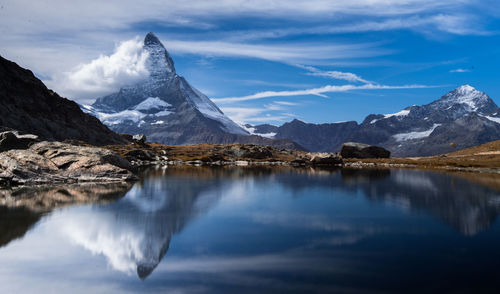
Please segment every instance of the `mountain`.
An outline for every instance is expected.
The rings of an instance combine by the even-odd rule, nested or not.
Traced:
[[[468,85],[463,85],[429,104],[420,106],[411,106],[392,114],[372,114],[367,116],[362,123],[358,125],[355,121],[329,124],[310,124],[295,120],[273,129],[276,134],[271,138],[290,139],[312,151],[329,151],[338,152],[342,143],[348,141],[354,141],[369,144],[379,145],[390,150],[394,156],[423,156],[440,154],[477,145],[491,141],[500,139],[500,109],[488,95]],[[246,126],[259,131],[261,126]],[[254,134],[260,134],[255,130]]]
[[[75,102],[61,97],[56,93],[50,90],[29,70],[22,68],[15,63],[0,56],[0,126],[14,129],[26,133],[38,135],[40,139],[62,141],[68,139],[80,140],[95,145],[119,144],[127,142],[117,134],[111,131],[96,118],[81,111],[79,107]]]
[[[274,140],[257,136],[252,136],[249,132],[226,116],[209,98],[189,84],[186,79],[176,73],[174,62],[165,47],[153,33],[148,33],[145,38],[143,48],[149,55],[146,62],[146,67],[150,74],[147,79],[137,84],[124,87],[117,92],[97,99],[91,106],[82,106],[83,110],[97,117],[116,132],[134,134],[142,133],[146,135],[149,141],[175,145],[207,143],[249,143],[271,145],[284,148],[304,149],[289,140]]]
[[[353,132],[357,130],[358,124],[354,121],[338,123],[312,124],[303,122],[296,119],[278,128],[275,138],[280,138],[282,139],[287,138],[299,143],[299,144],[312,151],[323,152],[329,152],[333,150],[339,150],[342,144],[347,141],[347,137]]]

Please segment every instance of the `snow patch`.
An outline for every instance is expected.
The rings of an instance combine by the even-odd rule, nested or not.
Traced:
[[[415,139],[419,139],[427,137],[438,127],[442,124],[434,124],[429,130],[418,132],[416,132],[402,133],[391,136],[394,137],[396,141],[400,142]]]
[[[264,133],[258,133],[254,131],[257,130],[253,127],[247,127],[244,125],[240,125],[243,129],[247,131],[250,135],[255,135],[267,138],[271,138],[272,140],[277,133],[276,132]]]
[[[109,125],[114,125],[122,123],[126,121],[131,121],[135,123],[139,122],[147,115],[139,111],[133,110],[125,110],[117,113],[111,113],[111,114],[100,112],[95,112],[94,115],[96,115],[104,124]]]
[[[160,109],[165,108],[173,106],[172,105],[162,100],[158,97],[150,97],[140,103],[133,108],[135,110],[142,111],[154,109]]]
[[[410,110],[403,110],[401,111],[396,113],[390,114],[388,114],[384,115],[384,118],[387,118],[395,116],[407,116],[410,112]]]
[[[262,134],[260,133],[256,134],[256,135],[267,138],[274,138],[274,135],[275,137],[277,133],[273,132],[271,132],[269,133]]]
[[[166,123],[165,122],[161,120],[151,123],[151,125],[158,125]]]
[[[500,124],[500,118],[488,116],[482,116],[484,117],[491,121],[495,122]]]
[[[164,111],[160,111],[154,114],[154,116],[160,117],[161,116],[167,116],[173,112],[166,110],[162,110]]]
[[[100,111],[92,106],[86,105],[81,105],[81,110],[96,117],[102,122],[107,125],[115,125],[123,123],[127,121],[134,123],[139,123],[138,126],[140,126],[145,123],[146,123],[143,119],[147,116],[166,116],[173,113],[165,108],[173,106],[157,97],[149,97],[134,107],[130,109],[119,112],[113,113],[108,113]],[[156,110],[160,110],[155,113],[144,113],[150,111],[151,112]]]
[[[382,119],[384,119],[396,116],[397,117],[401,117],[408,116],[410,112],[410,110],[403,110],[396,113],[390,114],[386,114],[385,113],[384,118],[379,119],[375,119],[370,122],[370,124],[373,124],[378,121]]]

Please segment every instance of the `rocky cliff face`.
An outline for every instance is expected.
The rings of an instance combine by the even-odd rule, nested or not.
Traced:
[[[15,63],[0,57],[0,126],[8,127],[23,132],[37,135],[43,140],[55,140],[62,141],[68,139],[80,140],[95,145],[120,144],[125,142],[120,136],[110,130],[96,118],[81,111],[79,107],[75,102],[61,97],[56,93],[50,90],[28,70],[20,67]]]
[[[395,156],[423,156],[440,154],[479,145],[487,142],[500,139],[500,109],[489,96],[469,85],[463,85],[430,104],[419,106],[411,106],[392,114],[372,114],[366,117],[362,123],[350,122],[327,124],[310,124],[295,120],[274,129],[275,134],[272,138],[290,139],[312,151],[331,151],[338,152],[342,143],[349,141],[358,142],[385,147]],[[269,127],[249,126],[256,130],[257,135],[259,130],[269,130]]]

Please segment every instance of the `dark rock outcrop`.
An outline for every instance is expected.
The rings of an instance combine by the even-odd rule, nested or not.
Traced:
[[[37,135],[41,140],[58,141],[63,141],[67,139],[80,140],[95,145],[121,144],[127,141],[110,130],[96,118],[82,112],[77,103],[61,97],[56,93],[50,90],[28,70],[22,68],[15,63],[0,57],[0,126],[11,128],[24,132]]]
[[[342,158],[390,158],[390,151],[378,146],[374,146],[360,143],[352,142],[347,142],[342,145],[341,154]]]
[[[35,142],[39,142],[38,136],[29,134],[24,135],[20,135],[17,131],[8,131],[0,133],[0,152],[7,151],[13,149],[26,149]]]

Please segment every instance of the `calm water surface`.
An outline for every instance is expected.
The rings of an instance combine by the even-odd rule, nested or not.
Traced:
[[[500,210],[500,179],[481,175],[461,175],[409,170],[335,170],[248,168],[223,168],[181,167],[146,171],[143,181],[129,186],[63,188],[19,192],[15,195],[23,201],[11,202],[0,208],[0,293],[241,293],[364,293],[410,292],[495,293],[500,292],[500,226],[497,220]],[[30,201],[29,195],[38,195],[40,200],[54,197],[54,201]],[[95,197],[106,199],[98,203],[88,204]],[[76,199],[74,205],[66,205],[65,199]]]

